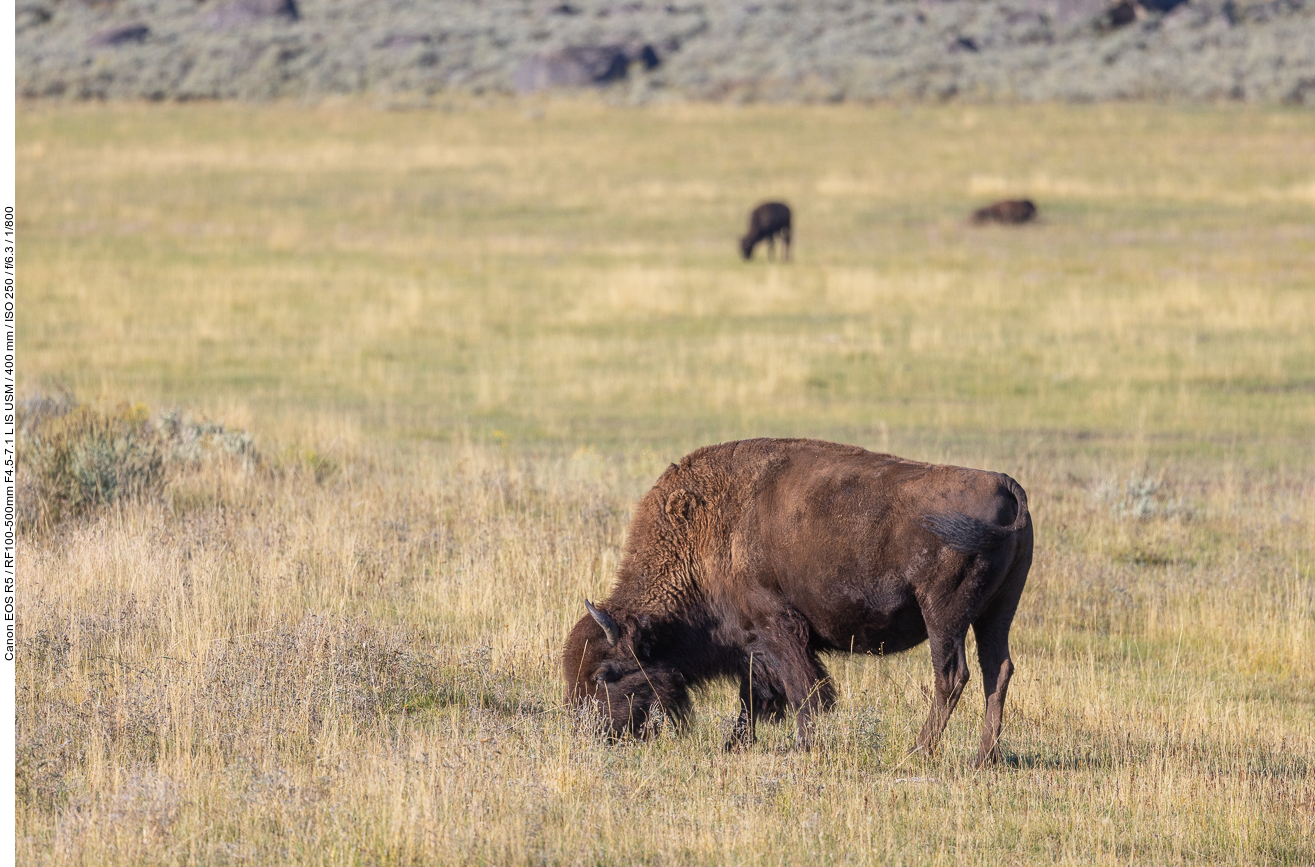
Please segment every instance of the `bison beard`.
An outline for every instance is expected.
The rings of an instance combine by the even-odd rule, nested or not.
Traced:
[[[753,743],[757,720],[796,718],[798,745],[811,746],[814,715],[834,704],[834,689],[819,654],[829,652],[896,653],[930,641],[936,692],[917,747],[933,750],[969,678],[964,642],[970,626],[975,633],[987,705],[977,765],[996,761],[1007,687],[1013,670],[1007,637],[1030,566],[1033,538],[1025,491],[1011,478],[990,472],[920,463],[821,441],[760,439],[704,447],[671,466],[637,506],[615,587],[608,599],[587,609],[568,637],[562,661],[568,703],[596,707],[611,738],[651,735],[659,713],[680,727],[691,712],[690,688],[721,677],[739,681],[741,712],[726,747],[735,750]]]

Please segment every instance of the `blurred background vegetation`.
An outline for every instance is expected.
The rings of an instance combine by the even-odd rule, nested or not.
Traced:
[[[1200,102],[1231,100],[1308,104],[1315,99],[1315,3],[1308,0],[984,0],[900,0],[799,2],[620,0],[446,0],[440,4],[401,0],[22,0],[18,5],[18,90],[23,96],[72,98],[217,99],[318,98],[367,93],[384,104],[402,107],[440,103],[453,94],[497,94],[557,83],[606,80],[613,100],[635,102],[674,97],[739,101],[806,102],[905,100],[1021,101],[1139,99]],[[583,63],[564,49],[630,47]]]

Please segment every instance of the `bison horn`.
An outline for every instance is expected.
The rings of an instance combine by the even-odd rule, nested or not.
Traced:
[[[616,645],[620,638],[620,630],[615,621],[608,615],[596,607],[586,598],[585,605],[588,612],[604,631],[611,646]]]

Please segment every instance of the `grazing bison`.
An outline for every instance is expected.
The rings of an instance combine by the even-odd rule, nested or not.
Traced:
[[[916,744],[931,752],[969,679],[964,643],[969,626],[975,631],[987,702],[977,766],[997,760],[1006,690],[1013,670],[1007,636],[1029,571],[1034,537],[1025,492],[1013,479],[997,473],[915,462],[850,446],[805,439],[758,439],[703,447],[670,466],[637,507],[611,597],[588,609],[568,635],[562,660],[568,702],[596,706],[611,737],[652,732],[655,708],[681,726],[689,714],[691,688],[720,677],[739,681],[741,711],[726,749],[752,744],[757,718],[796,716],[798,745],[811,745],[813,714],[832,705],[836,694],[818,654],[825,652],[896,653],[930,640],[936,695]]]
[[[1005,224],[1021,224],[1034,220],[1037,214],[1037,208],[1031,200],[1009,200],[1001,201],[974,211],[972,215],[972,222],[979,224],[991,222]]]
[[[745,260],[750,260],[755,245],[764,240],[768,242],[769,258],[774,257],[774,240],[778,236],[782,239],[784,250],[783,257],[786,262],[790,260],[791,228],[791,210],[786,204],[779,202],[768,202],[759,205],[751,212],[748,232],[740,241],[741,252]]]

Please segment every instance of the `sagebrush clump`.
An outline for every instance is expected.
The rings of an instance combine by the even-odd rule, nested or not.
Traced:
[[[153,416],[144,404],[121,403],[107,410],[76,401],[69,391],[40,393],[19,402],[17,415],[18,521],[21,528],[43,530],[106,505],[160,492],[169,477],[214,456],[234,457],[249,465],[259,461],[253,439],[243,431],[226,430],[223,425],[196,419],[173,410]]]

